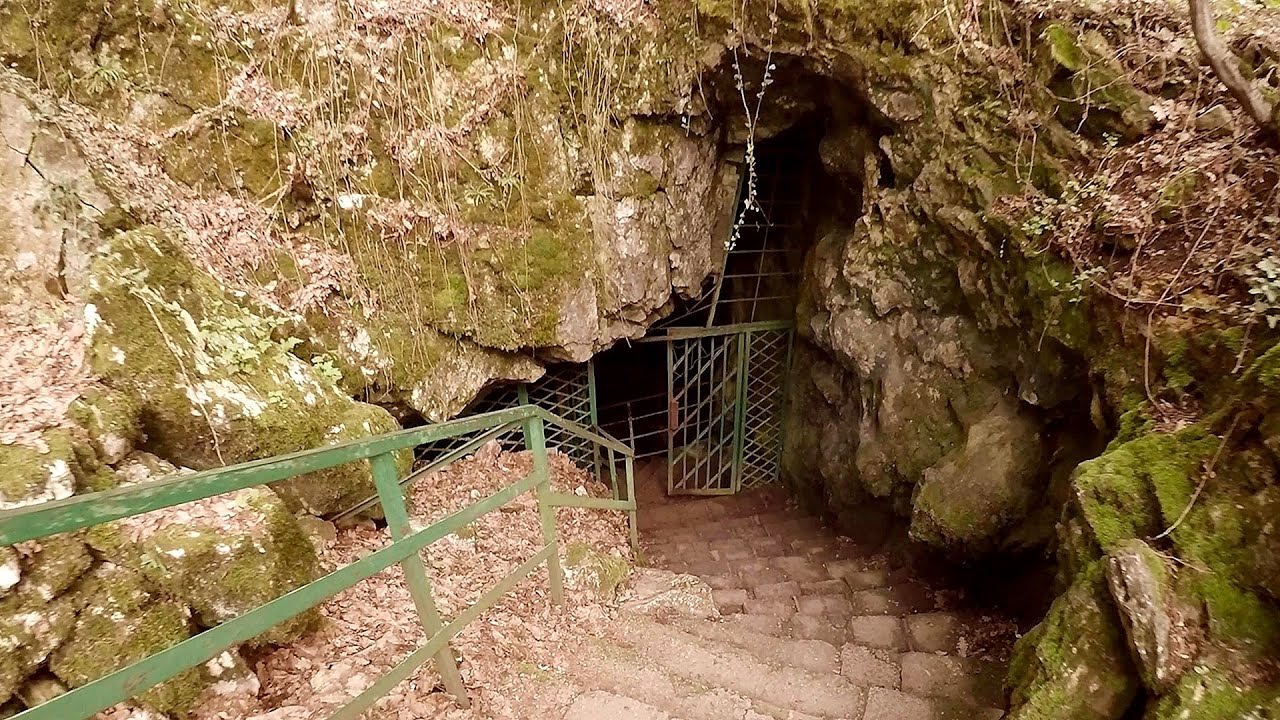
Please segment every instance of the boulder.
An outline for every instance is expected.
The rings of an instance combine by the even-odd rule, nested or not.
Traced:
[[[911,537],[941,548],[958,547],[979,551],[994,548],[1004,531],[1025,517],[1034,502],[1044,491],[1041,475],[1043,448],[1040,423],[1021,408],[1016,400],[1006,398],[969,429],[965,445],[936,465],[925,470],[915,498],[911,522]]]
[[[149,584],[186,606],[196,627],[208,628],[223,623],[315,579],[319,570],[313,544],[282,500],[268,487],[253,487],[113,522],[92,531],[92,543],[103,555],[138,572]],[[122,463],[119,475],[132,483],[146,482],[182,471],[147,453],[136,453]],[[314,609],[284,622],[255,639],[252,644],[283,644],[295,639],[318,619]]]
[[[1165,558],[1141,540],[1131,539],[1112,552],[1106,560],[1107,582],[1145,685],[1158,693],[1168,692],[1195,660],[1202,632],[1198,608],[1181,600],[1175,591],[1172,574]]]
[[[77,614],[85,599],[77,594],[64,592],[90,565],[91,560],[82,543],[69,538],[40,545],[24,544],[21,550],[28,555],[21,560],[22,578],[11,592],[0,600],[0,704],[17,692],[28,678],[42,666],[53,652],[64,643],[73,628]]]
[[[0,445],[0,510],[8,510],[71,497],[78,490],[76,473],[79,469],[79,462],[70,433],[64,430],[50,430],[42,434],[43,449],[22,445]]]
[[[698,577],[650,568],[636,568],[630,575],[623,597],[622,608],[628,611],[646,615],[678,614],[701,619],[719,617],[719,612],[713,600],[711,588]]]
[[[1056,599],[1044,620],[1016,643],[1007,681],[1011,691],[1010,720],[1121,720],[1141,687],[1137,671],[1133,666],[1120,623],[1108,594],[1102,564],[1098,561],[1080,573],[1070,588]]]
[[[186,608],[146,589],[143,578],[132,570],[110,563],[103,563],[87,576],[74,595],[82,610],[75,616],[66,641],[50,657],[49,668],[56,677],[70,687],[79,687],[172,646],[190,637],[192,629]],[[181,715],[193,707],[207,682],[199,669],[190,669],[136,697],[136,702],[154,711]]]
[[[70,415],[87,433],[89,442],[100,461],[108,465],[115,465],[128,456],[142,439],[142,432],[139,414],[140,409],[135,399],[129,395],[104,388],[95,387],[80,396],[70,407]]]
[[[283,320],[230,295],[214,278],[195,267],[166,233],[154,227],[117,234],[92,262],[90,305],[97,320],[91,329],[91,365],[110,389],[131,399],[145,419],[148,448],[167,459],[200,469],[278,455],[391,431],[400,427],[384,409],[354,401],[306,362],[289,352],[297,340],[275,335]],[[349,464],[281,482],[277,488],[289,507],[320,515],[338,512],[374,494],[367,462]],[[397,454],[400,470],[408,470],[409,452]]]

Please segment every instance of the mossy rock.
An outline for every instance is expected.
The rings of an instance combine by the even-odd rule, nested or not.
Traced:
[[[107,563],[97,568],[85,580],[77,591],[84,604],[68,640],[51,655],[49,669],[70,687],[79,687],[170,647],[190,637],[192,629],[186,608],[147,590],[141,576],[123,567]],[[150,710],[182,716],[193,707],[205,684],[199,670],[188,669],[166,682],[142,693],[134,700]]]
[[[1175,688],[1155,701],[1144,717],[1148,720],[1242,720],[1280,717],[1280,686],[1257,684],[1257,678],[1245,679],[1234,677],[1227,671],[1211,667],[1200,667],[1187,674]]]
[[[207,628],[221,624],[316,579],[318,567],[314,549],[293,515],[273,493],[263,488],[252,488],[216,498],[216,519],[202,515],[193,521],[169,526],[143,540],[140,560],[142,573],[159,587],[191,608],[196,625]],[[255,639],[254,644],[284,644],[295,639],[319,618],[314,609],[277,626]]]
[[[22,445],[0,445],[0,509],[12,509],[70,497],[76,493],[78,484],[76,473],[80,471],[79,460],[71,434],[68,430],[56,429],[42,432],[43,449]]]
[[[1081,31],[1060,23],[1051,23],[1041,34],[1048,55],[1043,63],[1049,67],[1047,83],[1062,99],[1058,106],[1058,115],[1068,127],[1080,126],[1100,140],[1108,134],[1133,141],[1149,132],[1155,124],[1155,116],[1151,109],[1154,99],[1136,87],[1130,76],[1119,63],[1108,41],[1097,31]]]
[[[1016,644],[1007,682],[1012,692],[1009,720],[1120,720],[1125,714],[1141,686],[1103,577],[1103,563],[1097,562],[1081,572],[1067,591],[1056,599],[1044,620]]]
[[[1218,439],[1195,427],[1175,433],[1151,433],[1111,448],[1100,457],[1082,464],[1077,468],[1072,482],[1078,503],[1100,546],[1108,552],[1128,538],[1153,536],[1162,530],[1162,508],[1174,508],[1179,489],[1188,485],[1218,445]]]
[[[1101,457],[1079,465],[1073,479],[1075,499],[1096,543],[1109,554],[1133,538],[1152,538],[1166,531],[1175,555],[1187,565],[1179,575],[1178,595],[1198,599],[1206,611],[1208,635],[1214,641],[1250,655],[1264,655],[1280,647],[1280,616],[1273,593],[1280,580],[1265,560],[1260,561],[1277,543],[1269,529],[1280,502],[1280,494],[1274,488],[1274,469],[1264,474],[1271,462],[1247,447],[1218,455],[1219,439],[1198,425],[1173,433],[1148,431],[1126,442],[1113,443]],[[1217,454],[1218,460],[1211,477],[1205,477],[1204,465]]]
[[[137,399],[150,450],[177,465],[201,469],[279,455],[395,430],[398,426],[385,410],[353,401],[309,364],[289,352],[296,341],[274,335],[282,321],[229,295],[211,276],[196,268],[175,243],[158,228],[144,228],[116,235],[94,259],[91,269],[93,293],[89,299],[102,319],[93,334],[90,358],[107,387]],[[351,463],[280,483],[276,488],[291,508],[319,515],[338,512],[374,494],[367,463]],[[407,469],[410,459],[407,451],[396,454],[400,469]]]
[[[290,179],[283,166],[284,159],[293,152],[291,144],[273,122],[239,113],[217,118],[187,134],[180,134],[159,150],[162,163],[168,175],[203,193],[241,192],[260,200],[280,191]]]
[[[912,538],[945,549],[965,548],[969,553],[980,553],[993,549],[1005,531],[1025,517],[1032,504],[1043,491],[1039,476],[1042,457],[1041,427],[1033,418],[1018,410],[1016,401],[1005,401],[969,429],[965,447],[925,472],[915,495],[910,531]]]
[[[606,553],[601,553],[586,543],[576,542],[569,544],[566,550],[565,562],[569,568],[589,571],[592,576],[592,582],[601,600],[608,601],[613,599],[618,589],[626,580],[632,569],[632,564],[625,559]]]
[[[68,591],[91,567],[93,560],[83,542],[72,534],[62,534],[25,545],[26,556],[20,557],[10,548],[4,548],[12,557],[5,563],[6,573],[11,569],[18,582],[0,599],[0,703],[15,692],[23,681],[40,667],[54,650],[65,641],[74,625],[76,614],[84,601],[77,593]]]
[[[164,119],[164,124],[175,122],[196,108],[215,105],[222,99],[223,78],[234,74],[233,65],[245,58],[243,47],[206,24],[191,5],[144,0],[140,2],[109,0],[90,7],[70,0],[16,0],[0,6],[0,59],[26,76],[39,79],[59,93],[123,118],[130,112],[137,96],[165,97],[184,109]]]
[[[129,395],[104,388],[92,388],[75,401],[69,409],[70,416],[88,433],[89,441],[101,461],[109,465],[114,465],[126,457],[142,439],[140,409],[135,398]]]
[[[70,592],[48,601],[44,600],[35,601],[12,594],[0,601],[0,703],[15,693],[26,679],[40,668],[47,660],[69,637],[76,623],[76,616],[86,600],[80,593]]]

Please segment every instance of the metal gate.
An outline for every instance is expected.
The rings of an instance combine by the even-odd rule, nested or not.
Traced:
[[[699,329],[669,329],[667,338],[668,402],[668,494],[713,495],[730,494],[775,480],[778,476],[782,441],[781,411],[792,331],[788,322],[770,322]]]

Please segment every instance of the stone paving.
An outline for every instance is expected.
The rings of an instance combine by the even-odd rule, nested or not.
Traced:
[[[626,619],[597,657],[584,658],[578,679],[593,690],[576,701],[569,718],[683,718],[687,720],[797,720],[820,718],[859,720],[995,720],[1002,717],[1006,700],[1002,685],[1004,666],[971,656],[968,640],[975,632],[972,617],[945,609],[947,596],[888,564],[881,552],[844,541],[815,518],[789,508],[784,494],[771,490],[705,499],[640,498],[642,545],[650,565],[700,577],[709,585],[722,618],[663,617]]]

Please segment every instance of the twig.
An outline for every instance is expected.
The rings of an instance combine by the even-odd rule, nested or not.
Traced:
[[[1223,437],[1211,460],[1187,505],[1182,511],[1174,523],[1151,539],[1158,540],[1166,537],[1171,533],[1186,519],[1197,501],[1209,479],[1214,476],[1214,468],[1219,458],[1238,422],[1239,416],[1237,415]]]

